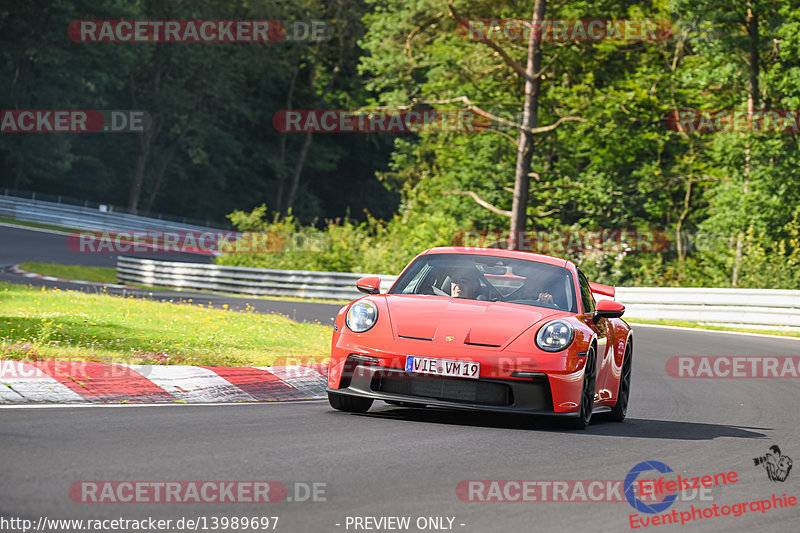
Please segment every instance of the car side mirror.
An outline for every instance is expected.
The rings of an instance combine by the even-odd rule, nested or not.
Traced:
[[[369,295],[378,294],[380,291],[380,278],[376,276],[371,276],[359,279],[356,283],[356,288],[360,291]]]
[[[600,300],[597,304],[593,316],[593,320],[596,322],[603,318],[619,318],[625,313],[625,306],[618,302],[610,300]]]

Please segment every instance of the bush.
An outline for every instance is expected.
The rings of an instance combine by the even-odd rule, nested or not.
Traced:
[[[460,225],[452,216],[440,213],[424,215],[409,210],[386,222],[368,216],[365,222],[357,223],[348,219],[329,221],[323,229],[298,225],[291,214],[284,218],[265,219],[266,207],[262,205],[251,212],[236,211],[228,217],[240,231],[266,232],[272,253],[230,253],[218,258],[216,264],[278,269],[391,274],[398,274],[419,252],[432,247],[460,244],[458,235],[472,229],[470,223]],[[595,252],[555,254],[571,258],[593,281],[619,286],[687,286],[730,287],[734,257],[730,236],[706,234],[693,250],[682,261],[673,249],[660,253]],[[800,284],[800,208],[794,218],[781,232],[788,237],[776,242],[751,227],[745,236],[738,286],[742,288],[797,288]],[[576,228],[562,228],[572,232]]]
[[[270,253],[229,253],[217,258],[216,264],[277,269],[397,274],[421,251],[434,246],[450,245],[457,230],[456,221],[443,215],[426,217],[396,216],[387,223],[368,215],[366,222],[356,223],[348,219],[331,221],[321,230],[313,226],[299,226],[291,214],[284,218],[275,217],[271,221],[265,218],[267,207],[263,205],[250,212],[236,211],[228,217],[241,232],[265,232]]]

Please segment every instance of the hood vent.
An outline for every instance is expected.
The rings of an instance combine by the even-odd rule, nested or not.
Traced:
[[[401,335],[397,335],[401,338],[424,341],[431,341],[434,339],[429,338],[417,337],[413,336]]]
[[[493,344],[480,343],[465,341],[465,343],[464,344],[473,346],[490,347],[497,348],[502,346],[503,345]]]

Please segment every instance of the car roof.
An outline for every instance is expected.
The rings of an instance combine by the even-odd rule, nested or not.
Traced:
[[[572,271],[577,270],[573,262],[565,259],[552,256],[525,251],[494,248],[464,247],[454,247],[437,247],[427,250],[419,255],[434,254],[464,254],[479,255],[533,261],[566,268]]]

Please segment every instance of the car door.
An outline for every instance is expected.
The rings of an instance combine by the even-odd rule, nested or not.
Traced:
[[[609,342],[608,336],[610,331],[608,319],[602,318],[595,323],[592,315],[595,309],[595,301],[586,276],[578,269],[581,299],[583,305],[584,323],[593,330],[597,336],[597,359],[596,400],[605,400],[611,398],[611,391],[609,387],[609,377],[611,373],[613,352],[613,342]]]

